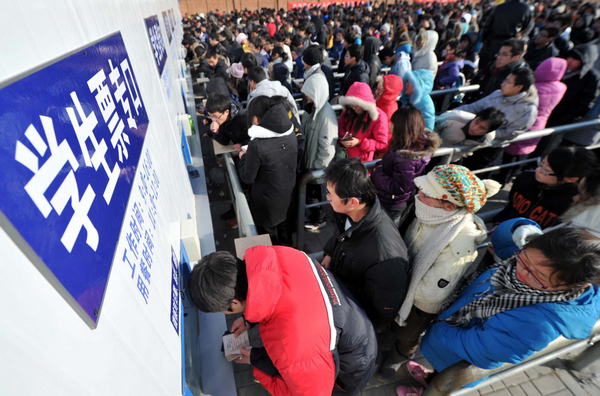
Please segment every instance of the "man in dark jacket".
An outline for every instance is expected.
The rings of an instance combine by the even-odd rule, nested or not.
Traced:
[[[547,123],[547,127],[553,127],[573,123],[588,113],[591,105],[596,97],[600,83],[600,73],[592,67],[598,57],[597,45],[592,44],[582,44],[567,52],[567,70],[562,81],[568,87],[562,99],[552,112]],[[548,154],[559,145],[565,133],[559,133],[544,137],[540,142],[531,156],[544,156]]]
[[[206,75],[211,79],[216,78],[222,78],[228,81],[229,77],[227,70],[227,66],[223,60],[218,53],[216,49],[210,49],[207,54],[207,62],[210,67],[210,74]]]
[[[549,58],[558,56],[559,52],[553,44],[554,39],[558,36],[558,29],[551,27],[544,27],[533,40],[529,43],[527,52],[524,57],[524,59],[532,70],[534,70],[545,60]]]
[[[231,98],[220,93],[214,93],[207,98],[206,109],[211,123],[209,136],[222,145],[227,145],[231,142],[238,146],[238,151],[240,151],[242,146],[247,145],[249,141],[247,119],[246,114],[241,112],[239,104],[230,99]]]
[[[482,28],[482,38],[483,46],[480,52],[480,59],[479,68],[485,70],[493,63],[494,59],[500,48],[506,40],[518,37],[519,33],[528,28],[530,24],[532,16],[532,11],[527,4],[518,0],[510,0],[495,7],[491,14]]]
[[[500,88],[502,83],[513,71],[522,67],[527,67],[526,63],[523,62],[522,58],[524,51],[524,42],[517,39],[509,39],[502,43],[497,55],[495,62],[488,68],[481,68],[481,61],[480,64],[480,70],[473,79],[471,83],[481,85],[478,98],[484,98]]]
[[[327,197],[336,215],[336,219],[339,235],[331,237],[324,249],[325,256],[322,265],[329,269],[350,289],[366,312],[378,332],[394,320],[404,300],[408,285],[408,274],[409,270],[407,249],[394,223],[381,207],[374,187],[365,168],[357,158],[348,158],[333,162],[325,170],[325,179],[327,186]]]
[[[236,337],[258,323],[264,347],[242,348],[240,357],[234,360],[237,364],[251,364],[254,368],[253,374],[270,393],[276,395],[358,395],[376,370],[378,353],[377,339],[372,324],[347,290],[332,274],[301,251],[284,247],[257,246],[246,250],[243,262],[227,252],[215,252],[205,257],[195,266],[188,283],[192,301],[202,312],[222,312],[226,314],[245,314],[233,323],[231,330]]]
[[[345,55],[345,73],[340,92],[340,96],[344,96],[352,84],[356,82],[363,82],[369,84],[369,74],[370,72],[369,67],[363,60],[364,47],[353,43],[348,49]]]

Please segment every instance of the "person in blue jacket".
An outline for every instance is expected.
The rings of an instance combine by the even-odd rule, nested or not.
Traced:
[[[433,131],[435,126],[435,109],[433,101],[429,95],[433,89],[434,79],[433,73],[430,70],[422,69],[411,71],[406,71],[402,78],[403,82],[403,90],[401,94],[401,102],[404,107],[411,104],[419,110],[425,121],[426,128]]]
[[[476,274],[456,293],[457,297],[451,305],[441,313],[422,339],[421,353],[433,366],[437,372],[463,360],[483,369],[494,369],[505,363],[518,364],[560,336],[570,339],[582,339],[588,337],[600,315],[600,289],[595,283],[600,276],[600,239],[582,229],[569,227],[561,227],[534,238],[512,257],[480,274]],[[408,369],[424,384],[429,380],[423,366],[409,361]],[[419,394],[422,390],[403,387],[397,391],[399,395],[411,392]]]

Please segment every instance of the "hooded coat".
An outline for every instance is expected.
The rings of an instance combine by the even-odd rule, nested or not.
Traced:
[[[505,363],[517,364],[546,346],[561,335],[568,339],[580,339],[588,337],[600,314],[600,294],[598,285],[592,285],[578,298],[572,301],[541,303],[517,308],[499,313],[486,320],[474,319],[465,326],[455,326],[445,321],[462,307],[486,294],[493,287],[489,279],[498,267],[493,267],[482,274],[467,287],[453,304],[439,315],[436,322],[431,326],[422,340],[420,350],[424,357],[439,371],[463,360],[483,369],[494,369]]]
[[[387,147],[389,132],[389,127],[388,116],[377,106],[370,88],[367,83],[357,82],[351,86],[346,95],[340,98],[339,103],[345,108],[338,120],[339,139],[343,138],[347,131],[360,141],[358,145],[347,149],[348,157],[359,157],[362,162],[372,161],[375,151],[383,150]],[[358,116],[353,122],[350,116],[348,106],[359,106],[365,110],[361,116]],[[368,120],[368,127],[358,130],[356,125],[359,120]]]
[[[378,56],[379,49],[381,46],[381,42],[378,38],[371,36],[365,40],[364,48],[364,52],[363,56],[365,60],[369,67],[369,84],[372,90],[375,91],[377,82],[377,77],[382,74],[382,67],[381,62]]]
[[[562,99],[567,89],[566,85],[560,81],[562,79],[567,68],[567,61],[560,58],[549,58],[541,63],[535,71],[535,86],[538,92],[539,101],[538,108],[538,114],[534,123],[528,130],[533,131],[544,129],[549,118],[554,109]],[[512,156],[528,154],[533,152],[541,138],[536,138],[513,143],[504,151]]]
[[[562,99],[555,108],[548,120],[548,126],[555,126],[573,123],[577,119],[584,116],[588,113],[591,104],[596,97],[600,80],[600,74],[593,67],[598,56],[597,47],[592,44],[583,44],[577,46],[566,54],[572,53],[581,59],[582,63],[581,69],[578,73],[571,75],[567,72],[561,81],[568,87]]]
[[[355,82],[361,82],[369,84],[370,72],[369,66],[365,62],[364,60],[361,60],[351,67],[346,66],[346,70],[345,74],[341,83],[340,95],[344,96]]]
[[[288,115],[287,109],[283,105],[279,104],[270,108],[264,115],[259,124],[251,126],[247,133],[251,139],[245,155],[240,159],[239,168],[240,177],[243,182],[250,185],[250,193],[249,206],[256,225],[264,227],[272,227],[284,222],[292,197],[296,179],[298,144],[294,131],[294,126]]]
[[[503,96],[500,90],[495,91],[490,95],[483,98],[473,103],[461,106],[456,109],[476,114],[480,111],[489,107],[495,107],[505,115],[506,121],[502,128],[496,130],[496,138],[504,140],[511,139],[528,130],[533,125],[536,120],[538,112],[538,98],[535,86],[531,86],[527,91],[511,96]]]
[[[430,131],[426,131],[423,141],[424,148],[420,150],[414,150],[406,149],[401,147],[393,148],[387,153],[383,157],[376,167],[372,174],[372,179],[377,191],[378,196],[382,206],[388,210],[401,209],[412,194],[416,187],[414,183],[414,179],[422,174],[435,151],[440,145],[440,140],[436,133]]]
[[[433,30],[427,30],[425,38],[426,41],[423,47],[412,54],[412,70],[426,69],[431,71],[435,75],[438,69],[437,57],[434,51],[437,45],[439,38],[439,36],[437,32]]]
[[[335,112],[328,101],[328,94],[327,81],[325,77],[322,73],[313,73],[310,78],[306,79],[302,87],[301,92],[313,100],[312,111],[305,112],[302,117],[301,129],[306,139],[305,154],[305,162],[307,171],[311,171],[326,168],[334,157],[338,134],[338,121]]]
[[[373,327],[363,310],[348,293],[346,288],[326,269],[311,260],[306,254],[292,248],[259,246],[247,250],[245,256],[248,289],[244,316],[248,321],[259,324],[259,329],[264,348],[252,348],[250,361],[254,369],[254,375],[272,395],[295,395],[318,396],[331,395],[333,390],[345,389],[351,395],[357,394],[366,384],[377,368],[378,344]]]
[[[387,75],[378,77],[378,79],[383,85],[383,92],[380,98],[376,102],[377,107],[383,110],[386,114],[391,124],[391,118],[398,108],[398,99],[403,87],[402,79],[394,74],[387,74]]]
[[[435,122],[435,107],[433,101],[429,95],[433,89],[434,81],[434,75],[430,70],[420,69],[421,70],[410,71],[406,72],[403,78],[403,89],[401,97],[401,101],[404,107],[411,104],[419,110],[425,121],[426,128],[430,130],[434,130]],[[413,93],[409,96],[405,94],[407,82],[410,82],[413,87]]]
[[[396,55],[393,63],[389,73],[399,76],[400,78],[404,78],[405,73],[412,70],[409,53],[402,51],[396,51]],[[410,49],[410,45],[408,45],[408,49]]]

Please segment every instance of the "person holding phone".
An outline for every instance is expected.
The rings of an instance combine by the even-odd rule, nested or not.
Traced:
[[[342,97],[338,100],[344,109],[338,121],[338,126],[339,144],[346,149],[349,157],[358,157],[362,162],[371,161],[374,157],[375,151],[385,150],[387,146],[389,133],[388,116],[382,110],[377,107],[373,94],[370,87],[367,83],[359,82],[355,82],[350,88],[345,96]]]

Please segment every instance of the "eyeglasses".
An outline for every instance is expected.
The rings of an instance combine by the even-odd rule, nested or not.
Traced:
[[[537,165],[539,169],[540,167],[541,172],[546,176],[558,176],[554,173],[551,173],[548,171],[543,163],[542,157],[537,159]]]
[[[506,79],[502,81],[504,82],[502,83],[507,84],[515,84],[515,83],[514,81],[510,81],[507,79]]]
[[[350,197],[346,198],[330,199],[331,195],[331,194],[327,189],[326,191],[326,196],[329,202],[341,201],[342,200],[348,200],[352,198],[354,198],[358,200],[362,200],[362,198],[360,197]]]
[[[524,268],[528,275],[538,287],[544,290],[554,287],[555,286],[547,286],[538,279],[533,273],[530,268],[526,265],[521,256],[524,255],[527,257],[526,253],[524,253],[525,249],[520,249],[515,253],[517,260],[517,264],[519,264]]]
[[[225,113],[221,113],[220,115],[216,117],[210,114],[208,115],[210,120],[217,122],[215,121],[219,121],[224,114]]]

